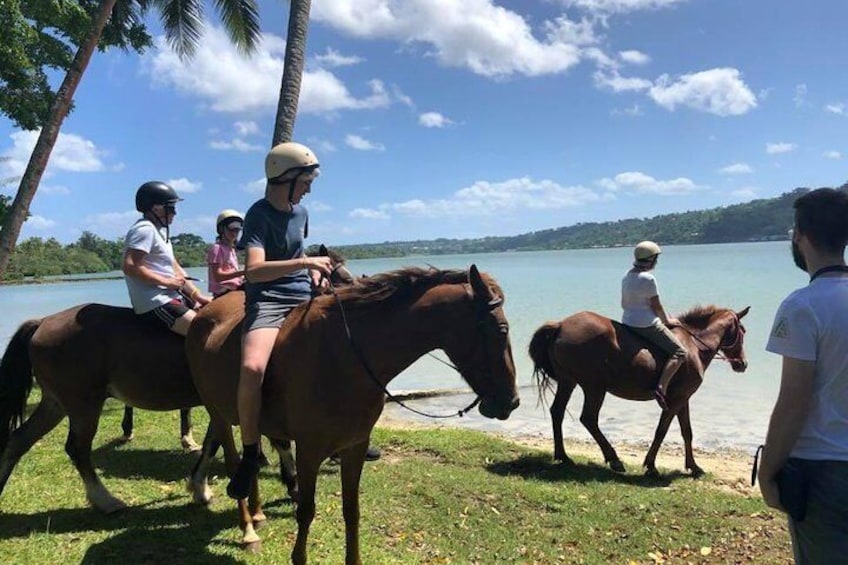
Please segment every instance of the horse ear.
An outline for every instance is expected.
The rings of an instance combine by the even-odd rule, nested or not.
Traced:
[[[322,256],[329,256],[329,252],[328,249],[325,244],[321,243],[319,249],[319,255]]]
[[[736,313],[737,317],[740,319],[747,315],[750,309],[750,305],[739,312]]]
[[[479,271],[475,264],[473,263],[469,269],[469,281],[474,292],[475,297],[480,297],[488,301],[493,296],[489,288],[483,280]]]

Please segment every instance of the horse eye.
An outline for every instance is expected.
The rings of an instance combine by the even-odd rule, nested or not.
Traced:
[[[499,325],[499,330],[501,334],[507,335],[509,332],[509,328],[508,324],[504,323],[500,324]]]

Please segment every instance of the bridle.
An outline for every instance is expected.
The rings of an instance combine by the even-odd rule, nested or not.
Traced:
[[[745,329],[739,318],[735,312],[731,311],[735,323],[736,329],[729,343],[725,343],[724,336],[719,343],[716,351],[715,358],[727,361],[728,363],[741,362],[744,360],[740,357],[733,357],[728,355],[727,350],[732,350],[739,344],[744,337]],[[694,333],[683,325],[679,326],[685,330],[689,335],[703,346],[707,351],[712,349]]]
[[[442,419],[454,417],[462,417],[476,407],[482,399],[475,393],[475,399],[466,407],[450,414],[432,414],[418,410],[407,405],[400,399],[389,392],[386,386],[381,383],[368,363],[361,349],[354,340],[348,322],[345,309],[332,281],[328,279],[329,287],[339,308],[346,336],[351,347],[369,377],[376,386],[381,389],[388,400],[416,414],[433,419]],[[486,321],[487,314],[493,310],[501,306],[503,302],[503,298],[496,298],[484,305],[475,308],[477,334],[481,337],[485,356],[484,379],[491,375],[490,366],[488,344],[482,329]],[[461,371],[453,364],[438,358],[427,352],[436,360],[454,369],[461,375]],[[334,273],[342,264],[338,264],[330,273]]]

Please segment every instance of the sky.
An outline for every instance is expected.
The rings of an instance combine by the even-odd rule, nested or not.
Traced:
[[[563,226],[709,208],[776,196],[799,186],[839,186],[848,180],[848,36],[841,25],[848,17],[845,1],[789,2],[759,0],[315,0],[312,5],[305,71],[294,138],[316,152],[323,172],[304,201],[310,213],[310,244],[336,245],[422,239],[503,236]],[[122,236],[135,219],[134,193],[147,180],[169,181],[185,200],[179,206],[172,233],[191,232],[213,240],[215,215],[226,207],[245,211],[264,192],[264,156],[270,146],[283,66],[288,2],[259,0],[263,40],[252,58],[241,57],[226,38],[211,7],[196,57],[182,62],[165,44],[157,18],[151,14],[148,25],[157,45],[140,55],[118,51],[95,53],[75,97],[76,108],[66,120],[22,234],[74,242],[85,229],[110,239]],[[0,119],[0,179],[21,174],[37,135]],[[5,186],[0,193],[13,194],[17,186]]]

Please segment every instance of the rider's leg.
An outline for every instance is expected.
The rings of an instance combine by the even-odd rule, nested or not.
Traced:
[[[242,337],[242,361],[237,396],[237,402],[243,447],[242,459],[236,472],[227,487],[227,493],[231,498],[242,499],[248,496],[251,484],[259,469],[258,455],[259,451],[258,444],[260,439],[259,426],[262,396],[262,383],[266,367],[279,331],[277,328],[264,327],[251,330]]]
[[[180,317],[176,319],[170,329],[179,335],[186,336],[191,323],[196,316],[196,311],[189,309]]]

